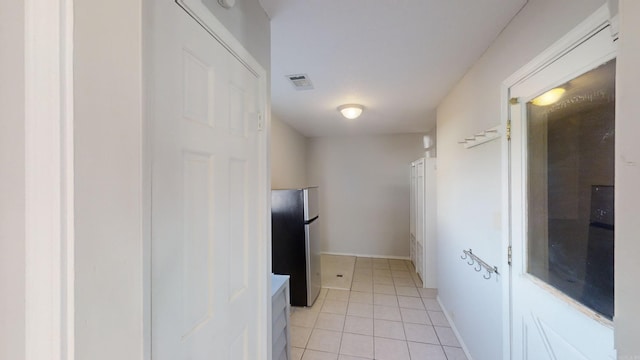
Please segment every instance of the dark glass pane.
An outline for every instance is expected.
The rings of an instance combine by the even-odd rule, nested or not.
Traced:
[[[614,208],[615,72],[615,59],[560,86],[555,90],[557,99],[550,93],[545,93],[527,104],[528,162],[528,272],[553,286],[586,306],[610,319],[613,315]]]

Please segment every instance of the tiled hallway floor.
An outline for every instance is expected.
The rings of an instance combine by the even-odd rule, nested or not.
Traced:
[[[321,275],[322,287],[330,289],[338,289],[351,290],[352,278],[354,273],[355,263],[357,258],[354,256],[344,256],[321,254],[321,268],[322,270]]]
[[[387,259],[357,258],[351,290],[323,289],[313,306],[309,308],[292,308],[291,322],[292,356],[293,360],[361,360],[365,359],[386,360],[467,360],[436,299],[437,290],[422,288],[410,261]]]

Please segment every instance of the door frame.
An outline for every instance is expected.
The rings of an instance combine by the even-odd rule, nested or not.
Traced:
[[[62,360],[74,359],[74,174],[73,59],[73,0],[24,0],[24,62],[25,190],[25,360],[43,359]]]
[[[615,10],[610,4],[605,4],[577,26],[532,60],[502,82],[501,89],[501,126],[506,129],[508,136],[502,137],[501,156],[502,169],[501,173],[502,191],[502,230],[502,251],[503,255],[502,268],[509,271],[502,273],[505,278],[502,285],[503,319],[503,359],[512,359],[512,317],[513,313],[512,294],[512,282],[513,276],[510,262],[512,238],[511,175],[511,150],[509,121],[510,117],[510,88],[518,83],[523,81],[571,51],[579,44],[594,34],[608,27],[613,40],[617,39],[618,22]]]
[[[263,214],[258,225],[261,246],[259,250],[260,268],[264,270],[265,277],[258,279],[259,293],[263,294],[258,304],[258,312],[263,322],[258,324],[259,354],[265,356],[259,360],[270,360],[272,343],[271,318],[271,230],[270,211],[271,205],[270,134],[271,124],[268,73],[252,55],[200,0],[173,0],[179,6],[198,23],[218,42],[258,78],[260,115],[258,137],[259,161],[258,182],[261,186],[259,204]],[[153,0],[143,0],[143,25],[146,30],[143,34],[143,94],[144,98],[143,121],[144,134],[143,143],[143,282],[143,359],[152,360],[152,322],[152,282],[151,248],[152,244],[152,195],[153,135],[154,101],[153,97],[154,71],[152,55],[153,33],[156,25],[153,18]]]

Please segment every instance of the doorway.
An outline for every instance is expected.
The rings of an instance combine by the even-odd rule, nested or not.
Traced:
[[[508,150],[510,237],[512,256],[510,291],[511,321],[511,359],[614,359],[613,336],[613,245],[614,223],[613,204],[615,124],[615,45],[607,20],[596,24],[590,33],[581,35],[576,41],[554,49],[555,57],[549,61],[548,53],[533,61],[539,63],[509,85],[511,139]]]

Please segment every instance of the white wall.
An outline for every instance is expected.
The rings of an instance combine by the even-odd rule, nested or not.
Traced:
[[[310,139],[308,157],[309,161],[308,174],[309,185],[316,185],[320,187],[320,204],[322,251],[334,253],[402,257],[409,257],[409,180],[409,162],[425,155],[422,146],[422,134],[401,134],[397,135],[363,136],[357,137],[323,137]]]
[[[640,132],[640,122],[638,116],[640,112],[640,89],[638,85],[640,80],[640,22],[640,3],[636,0],[620,0],[620,28],[619,53],[617,65],[616,168],[616,188],[615,289],[615,333],[619,359],[628,360],[640,358],[640,342],[638,341],[640,332],[640,283],[636,277],[640,272],[640,243],[639,239],[640,229],[639,215],[640,195],[638,188],[640,181],[640,148],[637,137]]]
[[[141,1],[116,0],[103,2],[89,1],[75,1],[74,63],[75,131],[75,171],[76,299],[76,359],[141,359],[143,351],[142,207],[142,20]]]
[[[501,123],[501,83],[513,73],[569,31],[603,4],[605,0],[529,0],[529,2],[440,104],[437,111],[438,169],[438,274],[439,296],[474,359],[478,360],[502,358],[502,331],[503,311],[501,278],[486,281],[459,258],[463,249],[472,248],[474,252],[490,264],[501,265],[503,260],[501,241],[501,191],[501,147],[500,142],[496,141],[466,150],[456,141]]]
[[[286,123],[274,117],[273,116],[271,131],[271,185],[273,189],[301,188],[307,186],[307,145],[308,139]]]
[[[24,244],[25,208],[24,198],[25,194],[24,177],[24,54],[24,3],[19,1],[1,1],[0,6],[0,87],[0,184],[0,258],[0,359],[24,359],[25,335],[24,319],[25,315],[24,297],[25,293],[25,248]]]

